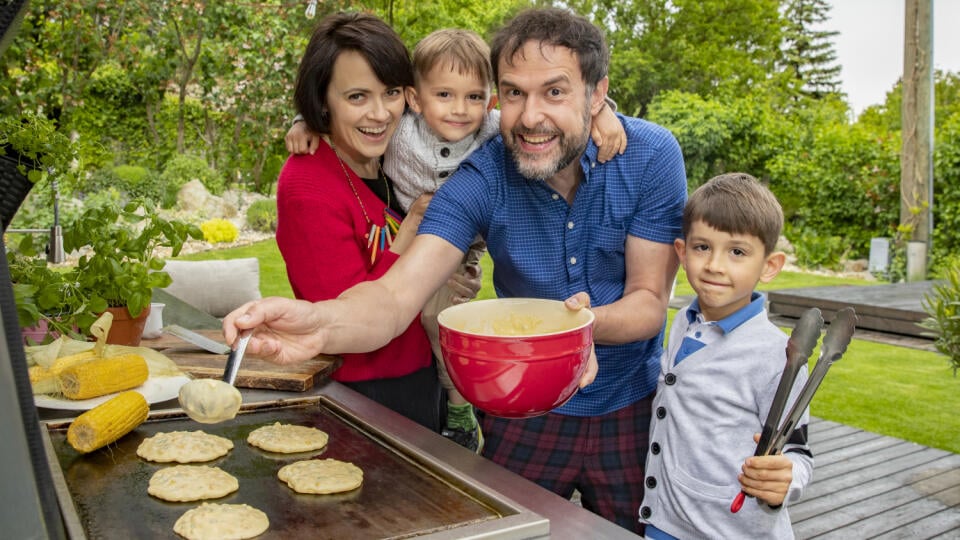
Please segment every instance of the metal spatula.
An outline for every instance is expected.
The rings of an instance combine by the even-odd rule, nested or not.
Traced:
[[[230,352],[226,363],[222,381],[234,386],[235,380],[248,342],[253,334],[253,330],[244,330],[239,336],[234,347]]]
[[[198,422],[208,424],[217,423],[234,418],[241,407],[242,401],[242,396],[234,386],[235,381],[245,349],[253,331],[247,330],[241,333],[228,357],[223,376],[221,380],[209,379],[193,379],[181,387],[179,394],[179,402],[186,415]]]

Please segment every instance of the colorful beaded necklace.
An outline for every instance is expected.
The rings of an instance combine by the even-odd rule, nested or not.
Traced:
[[[386,206],[384,210],[384,219],[385,225],[382,227],[372,222],[344,163],[337,150],[331,142],[331,146],[336,156],[343,172],[360,207],[369,228],[364,237],[367,241],[367,250],[370,255],[370,265],[374,264],[381,253],[390,247],[399,228],[402,218],[390,208],[390,188],[388,180],[381,167],[378,159],[378,177],[383,180],[387,197]]]

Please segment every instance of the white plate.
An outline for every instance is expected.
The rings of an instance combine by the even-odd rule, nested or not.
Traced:
[[[166,401],[178,397],[179,388],[191,379],[180,374],[180,376],[150,377],[142,386],[132,389],[141,393],[150,404]],[[88,410],[108,400],[118,393],[114,393],[103,396],[82,400],[71,400],[63,398],[57,398],[50,395],[40,394],[34,394],[34,399],[36,406],[51,409],[74,410]]]

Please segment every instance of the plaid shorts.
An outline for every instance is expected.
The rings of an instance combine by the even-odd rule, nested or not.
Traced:
[[[642,534],[643,530],[638,518],[638,511],[643,497],[644,467],[648,446],[648,433],[653,394],[628,406],[602,416],[580,417],[550,413],[529,419],[511,420],[485,414],[481,418],[485,441],[483,451],[485,457],[561,496],[570,499],[575,489],[580,492],[583,507],[629,530]]]

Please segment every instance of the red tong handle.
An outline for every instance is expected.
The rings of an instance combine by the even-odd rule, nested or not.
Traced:
[[[743,504],[745,500],[745,493],[741,490],[736,496],[731,505],[730,509],[731,513],[737,513],[741,509]]]

